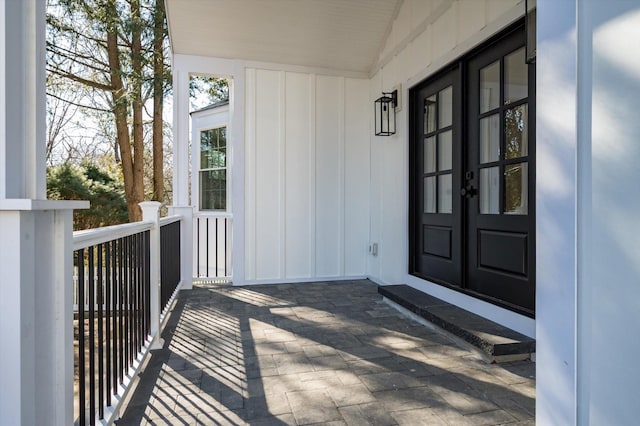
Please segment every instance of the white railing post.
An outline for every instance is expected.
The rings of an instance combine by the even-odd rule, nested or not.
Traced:
[[[148,222],[152,222],[153,226],[150,231],[150,272],[150,315],[151,319],[150,324],[150,333],[152,337],[152,342],[149,349],[161,349],[165,343],[160,337],[160,316],[162,311],[161,302],[161,293],[160,289],[161,283],[161,274],[160,270],[161,266],[160,227],[159,223],[161,202],[147,201],[139,203],[143,216],[143,221]]]
[[[181,225],[181,241],[180,245],[181,259],[181,270],[180,274],[181,280],[181,289],[192,289],[194,272],[193,267],[193,236],[194,232],[193,221],[193,206],[169,206],[169,215],[177,215],[182,216]]]

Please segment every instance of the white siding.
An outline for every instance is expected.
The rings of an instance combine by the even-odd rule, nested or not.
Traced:
[[[345,160],[344,219],[344,232],[346,236],[344,246],[344,276],[365,275],[366,271],[366,257],[369,234],[369,211],[370,169],[369,146],[370,137],[369,122],[371,114],[368,101],[369,91],[369,82],[365,80],[345,79],[345,142],[344,151]]]
[[[256,276],[267,279],[278,278],[280,274],[279,267],[280,262],[279,257],[281,241],[283,234],[280,224],[280,217],[284,212],[280,211],[280,199],[285,195],[280,192],[280,179],[284,178],[279,154],[283,143],[279,127],[280,115],[280,88],[279,73],[274,71],[258,70],[256,74],[256,92],[255,96],[256,126],[256,135],[254,147],[255,153],[255,195],[255,221],[256,235],[255,242],[256,260]]]
[[[316,91],[316,196],[316,273],[320,276],[340,276],[341,272],[342,244],[341,238],[343,222],[343,211],[342,194],[344,190],[343,162],[344,158],[343,142],[344,114],[344,104],[340,102],[343,97],[343,80],[338,77],[318,76]]]
[[[245,171],[246,185],[255,188],[255,192],[245,192],[245,226],[247,230],[245,242],[245,272],[247,282],[263,282],[300,279],[358,277],[365,276],[368,238],[369,158],[369,86],[367,80],[297,72],[248,69],[246,73],[247,85],[246,154]]]
[[[312,119],[311,97],[309,91],[311,78],[308,74],[292,73],[286,73],[286,114],[289,118],[286,122],[286,171],[285,196],[286,200],[285,215],[286,219],[285,240],[286,248],[285,271],[288,278],[308,277],[312,275],[311,268],[312,262],[311,258],[312,230],[311,210],[314,204],[312,199],[314,195],[311,186],[310,167],[314,162],[311,152],[313,147],[309,129],[309,125]]]

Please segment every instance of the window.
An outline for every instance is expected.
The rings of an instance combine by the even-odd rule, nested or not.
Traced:
[[[199,206],[200,210],[227,210],[227,158],[226,127],[205,130],[200,132],[200,166],[199,177],[200,199]]]

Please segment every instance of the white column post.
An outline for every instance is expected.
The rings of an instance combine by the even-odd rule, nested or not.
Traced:
[[[173,147],[173,204],[177,206],[185,206],[189,205],[189,169],[191,159],[189,155],[189,73],[183,70],[173,68],[173,106],[174,110],[173,123],[174,144]]]
[[[65,425],[73,423],[73,322],[72,289],[73,254],[72,247],[72,208],[87,208],[89,202],[55,201],[20,199],[0,199],[0,272],[0,339],[2,346],[0,353],[0,410],[0,424],[24,425],[39,424]]]
[[[584,143],[581,132],[584,128],[580,119],[584,106],[580,97],[580,46],[584,41],[577,37],[577,1],[537,0],[537,11],[536,152],[536,358],[537,365],[536,386],[536,421],[540,424],[576,425],[576,359],[577,271],[577,207],[579,200],[577,175],[579,146]]]
[[[150,333],[152,337],[152,341],[150,349],[154,350],[163,348],[164,342],[160,335],[161,296],[161,275],[160,230],[160,225],[159,223],[161,203],[156,201],[148,201],[139,203],[143,217],[143,221],[148,222],[152,222],[153,226],[150,232],[150,299],[150,315],[151,319],[150,328]]]
[[[2,347],[0,356],[0,424],[15,425],[49,424],[66,425],[73,423],[73,332],[72,287],[73,256],[72,245],[72,209],[88,207],[88,202],[46,201],[45,122],[45,2],[41,0],[0,0],[0,236],[0,340]]]
[[[194,272],[193,267],[193,235],[194,231],[193,222],[193,207],[189,206],[169,206],[169,215],[178,215],[182,216],[181,225],[181,243],[180,247],[181,253],[181,289],[192,289]]]

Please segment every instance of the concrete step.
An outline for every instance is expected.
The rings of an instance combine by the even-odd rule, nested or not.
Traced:
[[[535,340],[501,325],[427,294],[407,285],[390,285],[388,286],[379,286],[378,291],[382,296],[466,343],[477,349],[491,362],[502,362],[525,359],[529,359],[535,351]]]

